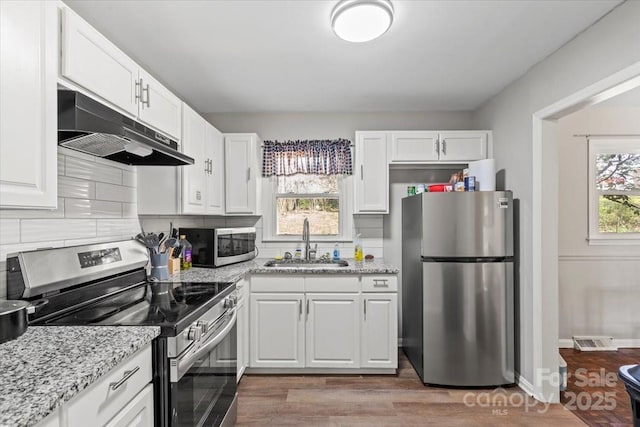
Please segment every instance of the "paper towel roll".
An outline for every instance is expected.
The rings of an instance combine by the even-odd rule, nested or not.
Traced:
[[[476,191],[495,191],[496,172],[494,159],[485,159],[483,160],[469,162],[469,176],[475,176],[476,180]]]

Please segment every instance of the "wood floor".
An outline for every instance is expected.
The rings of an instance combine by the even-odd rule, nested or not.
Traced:
[[[560,352],[567,363],[569,376],[567,390],[561,394],[561,402],[587,424],[593,426],[632,426],[632,414],[629,396],[625,389],[624,384],[617,376],[619,366],[640,363],[640,349],[620,349],[615,352],[582,352],[572,349],[561,349]]]
[[[560,404],[545,406],[529,397],[516,387],[505,389],[477,389],[471,390],[425,387],[402,352],[399,353],[399,370],[397,375],[356,376],[245,375],[239,384],[238,393],[238,416],[237,425],[290,425],[345,426],[350,425],[373,426],[413,426],[426,425],[449,426],[487,426],[510,425],[535,426],[584,426],[583,422]]]

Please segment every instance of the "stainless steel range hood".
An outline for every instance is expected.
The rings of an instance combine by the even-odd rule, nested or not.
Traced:
[[[181,166],[194,164],[194,159],[181,153],[177,149],[177,142],[170,139],[92,99],[76,91],[58,90],[58,144],[67,148],[83,152],[118,162],[133,165]]]

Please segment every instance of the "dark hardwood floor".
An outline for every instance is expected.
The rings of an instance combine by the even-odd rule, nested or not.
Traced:
[[[561,354],[567,363],[569,376],[567,390],[561,393],[561,402],[587,424],[591,426],[632,426],[632,416],[630,400],[623,383],[618,377],[618,368],[623,365],[636,364],[640,363],[640,349],[625,348],[614,352],[583,352],[573,349],[560,349]]]
[[[397,375],[245,375],[239,384],[238,395],[238,425],[292,425],[345,426],[350,425],[373,426],[410,426],[427,425],[450,426],[490,426],[507,425],[540,426],[552,425],[565,426],[584,425],[576,416],[559,404],[545,406],[529,397],[517,387],[502,389],[460,389],[425,387],[402,352],[399,353],[399,369]]]

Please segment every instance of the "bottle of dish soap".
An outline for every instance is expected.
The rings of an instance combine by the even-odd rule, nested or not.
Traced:
[[[338,262],[336,261],[340,261],[340,256],[339,245],[336,243],[334,246],[332,260]]]
[[[362,262],[363,260],[363,250],[361,240],[360,238],[361,234],[357,234],[354,244],[354,260],[357,262]]]

